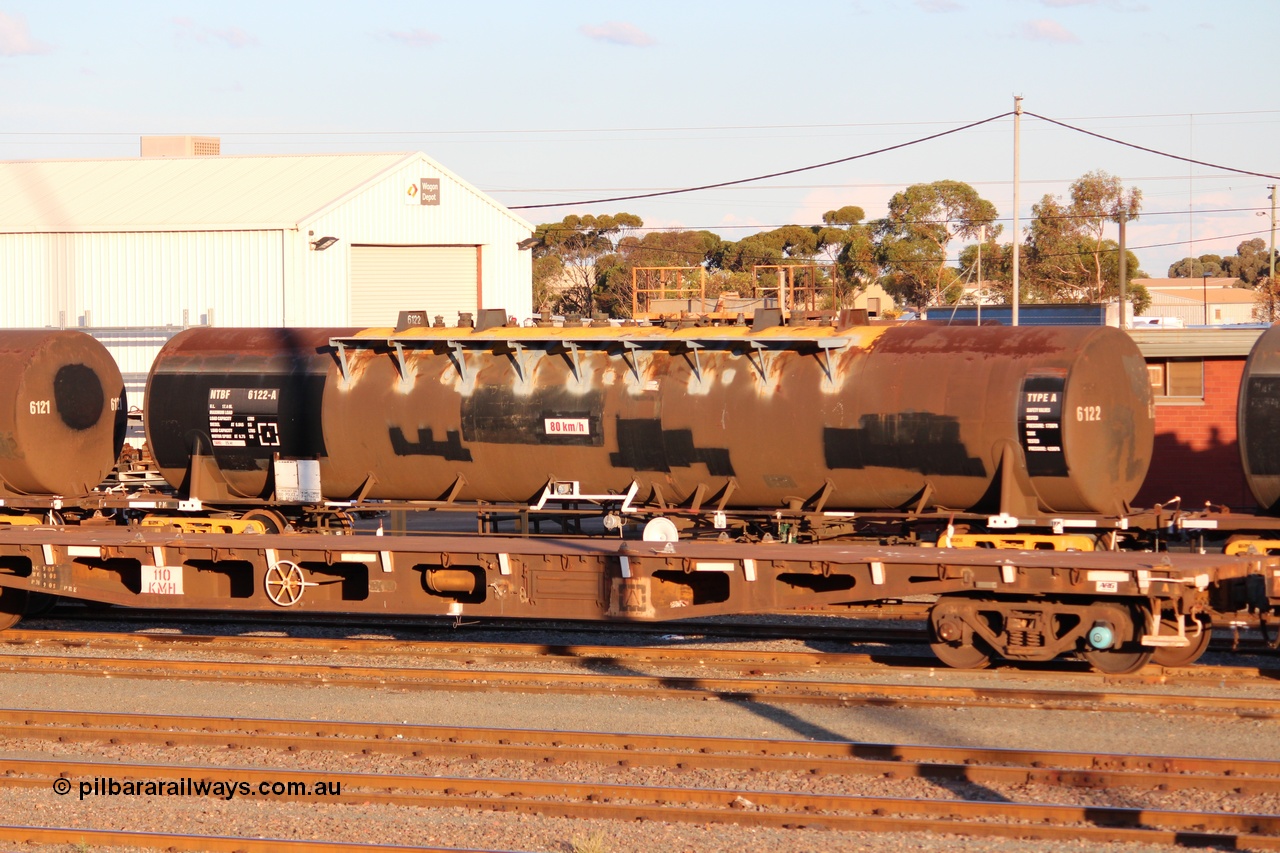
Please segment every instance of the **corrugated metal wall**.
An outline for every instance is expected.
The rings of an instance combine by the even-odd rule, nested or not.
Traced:
[[[344,312],[349,295],[352,244],[372,244],[388,246],[480,246],[481,307],[504,308],[509,314],[524,318],[532,314],[532,271],[530,250],[519,250],[516,245],[532,233],[521,222],[449,173],[438,169],[424,157],[409,162],[303,224],[296,241],[298,277],[286,288],[287,324],[302,326],[350,322],[325,320],[336,303]],[[407,188],[431,177],[440,180],[439,205],[406,204]],[[323,251],[310,250],[310,242],[324,236],[337,236],[340,242]]]
[[[1215,302],[1211,290],[1207,304],[1203,301],[1192,297],[1164,294],[1154,294],[1150,305],[1143,313],[1143,317],[1172,317],[1181,318],[1187,326],[1207,325],[1223,325],[1249,323],[1254,322],[1252,304],[1237,302]]]
[[[130,409],[140,409],[144,406],[145,387],[151,365],[159,351],[170,338],[182,331],[181,327],[171,326],[159,328],[102,329],[96,328],[86,330],[105,346],[117,363],[125,383],[127,403]]]
[[[283,236],[281,231],[247,231],[0,234],[0,309],[0,325],[8,327],[64,326],[69,327],[148,327],[212,322],[228,325],[280,325],[283,321]]]
[[[245,231],[22,233],[0,234],[0,327],[150,327],[207,323],[230,326],[328,326],[350,324],[351,245],[355,244],[395,246],[479,246],[480,307],[499,307],[518,317],[532,314],[531,253],[516,246],[532,232],[523,222],[421,154],[414,157],[292,227]],[[406,204],[406,189],[426,179],[439,180],[439,205]],[[324,251],[314,250],[312,242],[327,235],[339,241]]]
[[[447,325],[455,325],[461,312],[475,313],[478,299],[477,247],[408,246],[356,246],[352,247],[350,317],[352,325],[372,327],[394,325],[402,310],[423,310],[431,317],[440,316]]]

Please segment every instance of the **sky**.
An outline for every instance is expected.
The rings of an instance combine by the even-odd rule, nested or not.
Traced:
[[[223,155],[419,150],[508,206],[559,204],[517,211],[535,225],[573,214],[632,212],[650,228],[707,228],[732,239],[786,224],[816,225],[826,210],[857,204],[872,219],[883,216],[890,196],[910,185],[946,179],[967,182],[996,206],[1009,241],[1015,208],[1015,95],[1026,112],[1018,124],[1018,213],[1025,227],[1033,204],[1047,194],[1067,198],[1072,180],[1102,169],[1143,192],[1142,216],[1128,227],[1128,245],[1151,277],[1186,255],[1232,254],[1242,240],[1271,235],[1269,188],[1280,174],[1280,67],[1268,35],[1280,25],[1280,2],[1267,0],[810,0],[802,4],[748,1],[506,2],[223,0],[219,3],[76,0],[0,0],[0,160],[134,157],[147,133],[220,136]],[[594,201],[740,180],[838,160],[847,162],[730,187],[625,201]],[[1049,123],[1046,118],[1151,150],[1142,151]],[[916,140],[1001,116],[993,121],[913,145]]]

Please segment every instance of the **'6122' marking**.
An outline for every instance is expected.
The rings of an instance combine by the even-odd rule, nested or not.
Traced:
[[[1102,406],[1078,406],[1076,413],[1078,422],[1087,422],[1100,421],[1102,418]]]

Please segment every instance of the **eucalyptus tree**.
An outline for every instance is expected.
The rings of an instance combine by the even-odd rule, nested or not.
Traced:
[[[609,268],[617,264],[616,254],[618,243],[644,224],[639,216],[623,212],[612,215],[568,215],[561,222],[540,224],[534,232],[534,292],[559,312],[589,315],[598,311],[597,292],[603,288]]]
[[[893,196],[888,204],[888,215],[872,224],[876,244],[876,260],[884,272],[884,286],[900,303],[922,307],[954,301],[962,284],[962,279],[950,261],[949,248],[956,239],[977,239],[984,227],[993,238],[998,232],[996,208],[969,185],[960,181],[944,180],[931,183],[913,185]]]

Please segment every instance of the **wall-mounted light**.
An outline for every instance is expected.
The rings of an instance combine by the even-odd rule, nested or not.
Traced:
[[[540,238],[535,237],[531,237],[520,241],[516,244],[519,250],[527,250],[541,242]]]
[[[324,251],[333,245],[338,242],[338,238],[331,236],[324,236],[311,242],[312,249],[316,251]]]

